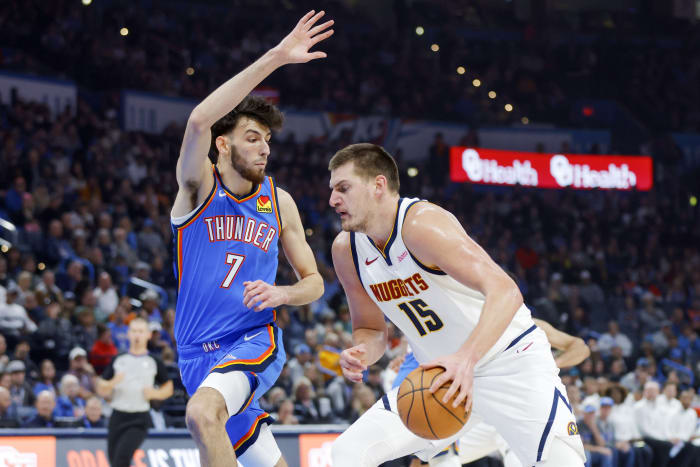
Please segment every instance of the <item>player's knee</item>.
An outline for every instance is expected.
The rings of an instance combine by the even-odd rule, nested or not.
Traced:
[[[197,436],[210,430],[215,429],[219,429],[224,426],[228,418],[225,403],[223,397],[214,390],[203,388],[203,390],[198,390],[188,402],[186,408],[186,424],[193,436]]]

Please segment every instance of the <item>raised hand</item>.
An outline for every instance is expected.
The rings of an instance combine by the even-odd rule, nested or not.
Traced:
[[[244,290],[243,305],[249,308],[254,308],[254,311],[261,311],[267,308],[273,308],[288,303],[289,297],[285,287],[275,286],[269,284],[261,280],[243,282]]]
[[[361,382],[363,377],[363,372],[368,368],[362,361],[366,354],[366,349],[365,344],[359,344],[359,345],[346,349],[341,352],[339,364],[345,377],[354,382]]]
[[[333,29],[327,29],[335,23],[332,19],[314,27],[314,25],[317,21],[324,16],[325,12],[321,11],[316,14],[313,9],[301,18],[295,27],[274,49],[278,54],[283,63],[305,63],[311,60],[326,57],[326,53],[321,51],[309,52],[309,49],[319,42],[325,40],[334,33]]]
[[[430,389],[430,393],[434,393],[447,382],[452,381],[452,383],[443,397],[442,402],[446,403],[454,397],[452,404],[453,408],[464,403],[466,412],[471,410],[474,372],[474,367],[461,355],[457,353],[441,357],[421,366],[422,368],[427,369],[437,367],[441,367],[446,370],[435,379]]]

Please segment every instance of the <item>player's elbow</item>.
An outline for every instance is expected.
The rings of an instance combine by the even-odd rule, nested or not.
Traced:
[[[576,338],[574,342],[574,346],[579,349],[580,349],[581,359],[584,360],[589,357],[591,353],[590,349],[586,344],[583,339],[579,338]]]
[[[191,112],[187,122],[187,127],[191,129],[194,133],[202,133],[207,130],[211,127],[211,125],[202,112],[202,111],[196,108]]]
[[[313,298],[310,300],[313,301],[318,300],[324,294],[325,288],[322,277],[319,272],[314,275],[313,292]]]

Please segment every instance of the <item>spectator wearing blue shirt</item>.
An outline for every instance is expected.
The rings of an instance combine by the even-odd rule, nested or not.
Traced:
[[[128,333],[128,326],[125,322],[128,312],[122,304],[119,304],[115,310],[112,317],[112,321],[107,323],[107,326],[111,332],[112,339],[119,352],[128,352],[129,344],[127,333]]]
[[[52,361],[48,359],[44,359],[40,365],[40,376],[39,381],[34,384],[33,389],[34,394],[37,395],[41,392],[47,390],[51,392],[56,396],[58,395],[57,385],[55,384],[56,372],[55,366]]]
[[[590,404],[583,407],[583,422],[578,424],[579,430],[586,454],[586,467],[615,467],[613,454],[613,450],[606,446],[606,442],[598,427],[596,419],[596,407]]]
[[[71,374],[65,374],[61,380],[60,389],[61,394],[56,401],[55,417],[72,417],[79,418],[84,414],[85,406],[85,401],[79,396],[80,386],[77,377]]]

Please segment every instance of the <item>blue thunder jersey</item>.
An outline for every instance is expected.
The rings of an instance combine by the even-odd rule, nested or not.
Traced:
[[[214,173],[214,186],[204,202],[194,211],[185,218],[171,219],[175,245],[174,270],[178,286],[178,294],[174,332],[178,346],[207,343],[258,326],[273,322],[276,314],[272,308],[257,312],[243,305],[244,281],[260,280],[274,285],[278,263],[278,243],[281,227],[276,188],[271,178],[267,177],[247,195],[239,199],[225,186],[216,167],[212,166]]]

